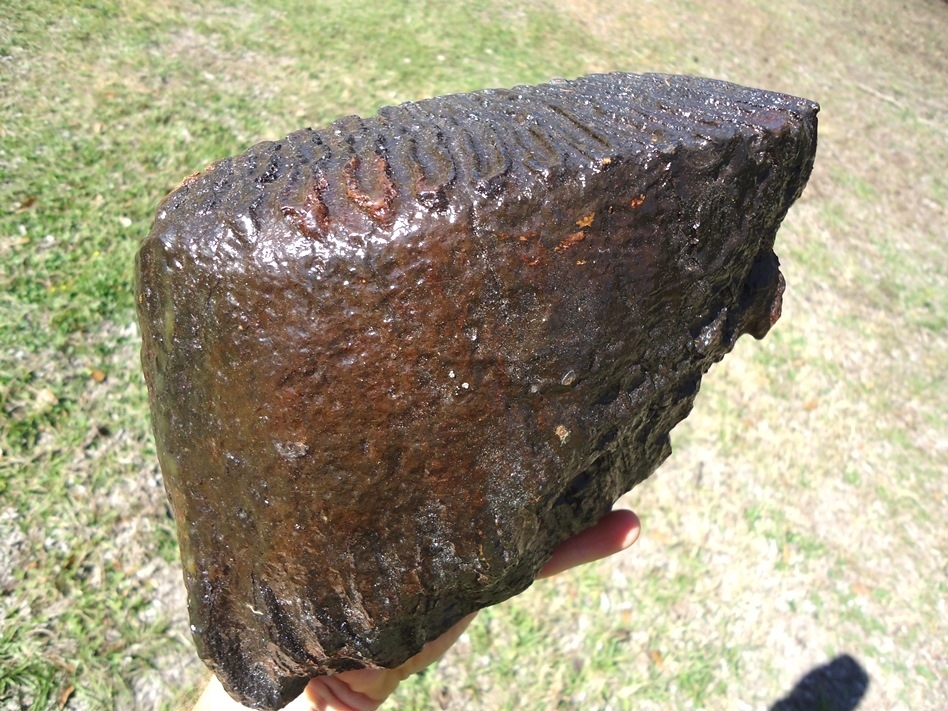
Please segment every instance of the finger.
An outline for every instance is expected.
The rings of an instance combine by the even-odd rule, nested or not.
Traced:
[[[559,545],[538,575],[538,579],[552,576],[573,567],[609,556],[625,549],[632,545],[638,537],[640,528],[640,521],[634,512],[627,510],[616,510],[607,514],[594,526],[568,539]]]
[[[332,711],[376,711],[384,698],[380,700],[353,689],[350,684],[338,676],[317,677],[311,680],[307,686],[302,697],[296,701],[303,699],[306,706],[301,706],[299,711]]]

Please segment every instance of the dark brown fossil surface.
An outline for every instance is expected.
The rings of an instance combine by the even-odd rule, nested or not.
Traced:
[[[214,164],[166,197],[138,257],[138,295],[145,371],[161,465],[177,522],[194,637],[200,653],[235,697],[256,708],[279,708],[299,693],[310,676],[369,666],[395,667],[470,611],[502,601],[528,586],[557,543],[596,522],[620,495],[648,476],[670,454],[669,431],[689,413],[703,373],[745,332],[761,338],[778,317],[783,284],[772,248],[778,226],[809,177],[816,146],[816,103],[705,79],[678,76],[611,74],[508,90],[489,90],[384,108],[373,118],[346,117],[321,130],[303,130]]]

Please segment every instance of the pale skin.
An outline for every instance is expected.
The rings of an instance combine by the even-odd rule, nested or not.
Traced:
[[[302,695],[285,707],[287,711],[375,711],[394,691],[403,680],[437,662],[460,637],[475,617],[475,613],[464,618],[442,636],[430,642],[416,655],[396,669],[366,669],[313,678]],[[538,575],[538,579],[552,576],[571,568],[612,555],[631,546],[639,536],[639,520],[633,512],[619,509],[608,514],[594,526],[569,539],[560,545]],[[247,708],[232,699],[216,678],[212,678],[205,688],[193,711],[246,711]]]

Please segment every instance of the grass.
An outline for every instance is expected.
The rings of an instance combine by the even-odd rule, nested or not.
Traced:
[[[188,639],[174,538],[151,442],[131,294],[131,260],[160,199],[184,177],[214,160],[301,127],[425,96],[615,69],[705,74],[807,96],[822,102],[820,151],[811,184],[777,237],[788,289],[784,318],[764,342],[744,342],[708,375],[692,416],[674,434],[676,453],[654,478],[627,497],[645,521],[642,541],[622,558],[564,575],[484,613],[441,664],[403,684],[391,708],[763,708],[783,696],[807,670],[844,651],[852,653],[872,678],[864,708],[939,709],[948,697],[948,649],[944,472],[948,470],[948,219],[946,67],[943,46],[948,17],[939,3],[761,2],[524,2],[299,2],[59,1],[0,2],[0,709],[178,709],[203,675]]]

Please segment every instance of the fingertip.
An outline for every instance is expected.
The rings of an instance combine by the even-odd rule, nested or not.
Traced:
[[[639,538],[641,526],[641,521],[634,511],[627,509],[619,509],[612,511],[610,515],[615,518],[615,525],[619,528],[623,529],[624,533],[621,538],[620,549],[623,550],[634,544]]]
[[[640,523],[636,514],[630,510],[620,509],[611,511],[601,518],[596,525],[568,539],[559,545],[538,575],[539,578],[549,577],[572,567],[610,556],[631,546],[638,539]]]
[[[634,511],[627,509],[615,509],[606,514],[597,524],[594,528],[601,540],[612,548],[611,552],[618,552],[631,546],[638,539],[640,531],[640,520]]]

